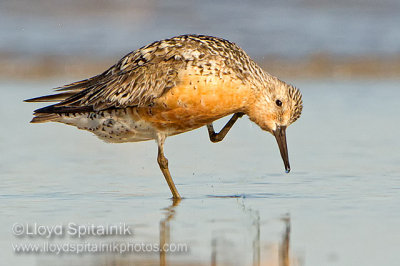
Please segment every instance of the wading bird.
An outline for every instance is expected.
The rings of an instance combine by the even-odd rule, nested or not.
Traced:
[[[35,110],[31,123],[56,122],[68,124],[93,133],[103,140],[111,143],[134,142],[155,139],[158,145],[158,163],[175,200],[180,198],[168,168],[168,161],[164,154],[164,142],[167,137],[206,126],[211,142],[220,142],[239,118],[246,115],[264,130],[273,134],[277,141],[286,171],[290,171],[285,129],[300,117],[302,109],[302,99],[300,91],[294,87],[265,72],[237,45],[224,39],[201,35],[183,35],[164,40],[157,41],[128,54],[117,63],[101,74],[94,77],[57,88],[58,93],[26,100],[28,102],[58,102],[52,105]],[[213,121],[231,114],[234,114],[218,134],[213,130]]]

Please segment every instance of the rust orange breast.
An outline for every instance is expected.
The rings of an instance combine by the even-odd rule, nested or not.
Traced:
[[[187,72],[180,75],[180,80],[176,86],[172,88],[161,97],[157,99],[152,107],[143,107],[135,109],[140,118],[153,124],[153,126],[160,130],[177,131],[177,133],[191,130],[210,123],[227,115],[237,112],[245,112],[247,102],[251,96],[251,92],[250,88],[239,80],[228,75],[220,77],[213,75],[204,76]]]

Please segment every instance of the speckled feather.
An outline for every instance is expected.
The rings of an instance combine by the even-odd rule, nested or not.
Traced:
[[[236,45],[226,40],[213,37],[197,35],[185,35],[155,42],[139,49],[125,56],[116,64],[103,73],[92,78],[67,85],[57,89],[61,91],[69,91],[65,96],[70,96],[71,92],[74,94],[53,107],[92,106],[94,110],[102,110],[112,107],[123,108],[133,106],[145,106],[152,103],[154,99],[162,95],[179,82],[177,78],[180,70],[197,67],[202,75],[220,75],[225,74],[232,75],[231,70],[240,80],[247,81],[249,76],[254,79],[264,75],[263,71],[251,60],[243,50]],[[44,108],[39,112],[45,112]],[[253,71],[257,75],[252,75]]]
[[[209,36],[193,35],[183,35],[177,37],[152,43],[125,56],[116,64],[100,75],[64,86],[57,89],[57,94],[26,100],[32,102],[55,101],[59,102],[35,111],[31,122],[38,123],[50,121],[64,123],[93,133],[104,141],[116,143],[142,141],[155,139],[158,146],[157,161],[175,200],[179,200],[181,197],[174,183],[168,167],[168,160],[164,154],[164,142],[167,137],[189,131],[206,125],[211,142],[217,142],[222,140],[236,121],[244,115],[261,127],[275,136],[286,171],[290,171],[290,167],[286,137],[286,128],[300,117],[302,109],[302,98],[299,90],[262,70],[240,47],[226,40]],[[234,114],[219,133],[215,132],[212,123],[216,120],[230,114]]]
[[[267,131],[270,125],[263,123],[265,119],[282,114],[282,121],[286,119],[289,125],[301,115],[302,103],[300,91],[265,72],[236,44],[220,38],[198,35],[183,35],[169,39],[155,42],[126,55],[116,64],[103,73],[94,77],[57,88],[58,94],[39,97],[27,101],[61,101],[58,103],[36,110],[33,122],[55,121],[77,126],[79,128],[91,131],[103,139],[116,137],[117,130],[109,130],[107,136],[101,137],[103,118],[96,123],[88,121],[100,112],[107,115],[112,113],[114,109],[127,109],[130,113],[128,117],[120,118],[124,121],[118,128],[129,128],[133,135],[142,134],[147,130],[148,134],[137,139],[141,140],[154,138],[157,131],[165,131],[167,135],[173,135],[200,127],[231,113],[240,112],[247,113],[251,119]],[[281,88],[287,93],[281,97],[288,97],[288,107],[290,112],[274,114],[266,113],[264,100],[275,96],[277,88]],[[134,141],[135,137],[115,140],[117,142]],[[126,121],[133,119],[135,123],[126,127]]]

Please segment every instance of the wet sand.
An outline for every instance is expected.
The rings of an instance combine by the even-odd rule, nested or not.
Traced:
[[[254,58],[267,72],[283,78],[305,79],[314,78],[320,79],[325,78],[354,79],[365,78],[371,79],[396,78],[400,78],[400,56],[387,57],[389,58],[374,56],[350,57],[336,57],[325,54],[317,54],[307,58],[297,59],[288,59],[273,57]],[[80,79],[87,78],[97,74],[101,73],[118,61],[121,57],[109,58],[85,58],[85,56],[43,56],[32,58],[19,58],[18,55],[0,53],[0,77],[26,80],[47,78],[66,77]]]
[[[188,33],[212,35],[225,38],[238,44],[268,71],[278,76],[292,78],[396,78],[400,76],[400,31],[398,15],[400,11],[400,2],[393,0],[381,0],[378,4],[373,0],[319,1],[308,0],[291,2],[267,1],[254,1],[250,4],[242,1],[235,1],[229,4],[225,1],[191,1],[184,4],[180,1],[118,1],[112,2],[91,0],[77,1],[38,0],[32,6],[28,0],[4,2],[0,4],[0,77],[8,78],[25,79],[69,76],[73,78],[82,78],[100,73],[129,52],[153,41]]]

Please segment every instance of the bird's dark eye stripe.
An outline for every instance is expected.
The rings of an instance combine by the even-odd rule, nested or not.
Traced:
[[[278,106],[282,106],[282,102],[280,100],[276,100],[276,105]]]

